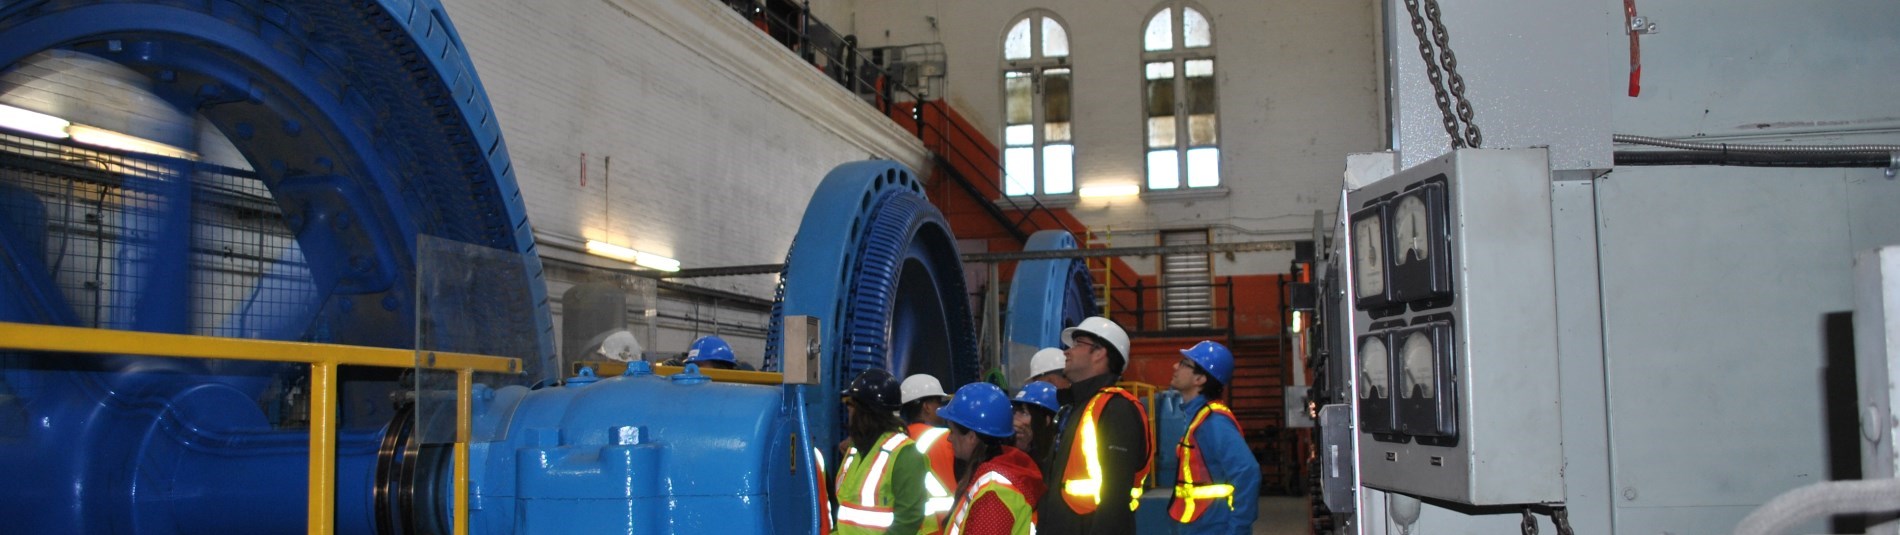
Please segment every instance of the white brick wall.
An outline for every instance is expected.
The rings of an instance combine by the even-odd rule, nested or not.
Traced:
[[[587,2],[522,2],[511,0],[446,0],[446,7],[473,59],[500,122],[544,257],[575,258],[584,239],[603,240],[680,260],[688,268],[782,262],[816,183],[836,165],[875,156],[920,165],[926,153],[912,137],[713,0],[607,0]],[[684,351],[697,329],[708,332],[712,326],[664,319],[658,336],[649,341],[643,326],[634,326],[648,350]],[[690,283],[770,300],[775,279],[772,275],[694,279]],[[764,340],[738,335],[729,338],[741,356],[756,364]],[[667,314],[714,316],[714,312],[683,301],[661,303]],[[757,313],[717,311],[719,320],[763,325]],[[567,281],[550,280],[551,289],[565,289]]]
[[[1226,242],[1286,238],[1235,231],[1311,230],[1314,210],[1333,211],[1346,154],[1381,149],[1377,5],[1371,1],[1253,0],[1202,0],[1197,4],[1213,19],[1219,86],[1223,180],[1231,192],[1226,198],[1170,201],[1130,199],[1081,203],[1072,210],[1087,226],[1132,229],[1213,226]],[[1002,38],[1010,20],[1031,8],[1049,9],[1068,25],[1075,75],[1075,101],[1078,187],[1096,183],[1137,183],[1143,181],[1140,51],[1143,25],[1159,0],[814,0],[814,11],[845,32],[856,32],[867,46],[942,41],[948,50],[949,100],[993,139],[1000,137]],[[1256,254],[1216,264],[1222,274],[1275,273],[1285,271],[1290,255]],[[1154,237],[1129,233],[1115,243],[1139,244]],[[935,32],[925,16],[938,19]]]

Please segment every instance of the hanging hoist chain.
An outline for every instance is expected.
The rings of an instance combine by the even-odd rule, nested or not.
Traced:
[[[1531,509],[1527,506],[1522,511],[1521,530],[1523,535],[1537,535],[1539,531],[1537,520]]]
[[[1567,514],[1567,507],[1559,507],[1552,507],[1549,514],[1557,531],[1558,535],[1575,535]],[[1522,509],[1521,531],[1523,535],[1536,535],[1540,532],[1537,519],[1531,507],[1527,506]]]
[[[1410,16],[1411,27],[1418,41],[1418,47],[1426,69],[1428,80],[1432,87],[1436,103],[1441,112],[1442,122],[1454,149],[1465,147],[1464,137],[1460,135],[1460,122],[1452,110],[1451,99],[1445,87],[1439,64],[1435,57],[1435,51],[1432,39],[1428,37],[1424,18],[1420,11],[1420,0],[1403,0]],[[1437,0],[1430,0],[1435,13]]]
[[[1438,0],[1425,0],[1425,15],[1430,19],[1433,39],[1438,49],[1439,57],[1448,80],[1447,87],[1456,101],[1457,118],[1462,121],[1467,145],[1473,148],[1481,147],[1482,136],[1477,126],[1473,121],[1474,111],[1465,94],[1464,80],[1457,70],[1457,62],[1449,42],[1448,32],[1441,18]]]

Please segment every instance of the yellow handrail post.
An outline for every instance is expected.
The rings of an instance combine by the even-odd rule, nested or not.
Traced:
[[[334,529],[336,426],[333,418],[338,398],[336,379],[338,365],[333,361],[326,359],[311,363],[310,449],[309,454],[307,524],[307,532],[312,535],[330,535]]]
[[[457,430],[454,448],[454,507],[453,534],[458,535],[467,535],[469,526],[467,494],[468,494],[469,446],[471,439],[472,401],[472,381],[473,371],[467,368],[457,369]]]

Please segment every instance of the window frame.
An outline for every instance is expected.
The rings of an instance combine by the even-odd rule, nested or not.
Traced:
[[[1142,188],[1143,192],[1172,193],[1223,191],[1226,185],[1224,174],[1226,155],[1222,148],[1224,122],[1220,118],[1221,102],[1219,84],[1218,38],[1214,18],[1207,8],[1191,0],[1164,0],[1151,9],[1140,21],[1138,45],[1141,54],[1136,73],[1141,101],[1138,111],[1142,135],[1139,142],[1143,173]],[[1169,62],[1173,70],[1174,141],[1176,185],[1170,188],[1153,188],[1149,153],[1164,149],[1149,148],[1150,132],[1147,70],[1149,63]],[[1188,105],[1186,63],[1193,60],[1211,61],[1210,74],[1214,84],[1214,143],[1198,145],[1191,144],[1191,120],[1187,110]],[[1188,151],[1197,148],[1213,148],[1217,150],[1216,169],[1213,184],[1196,186],[1190,185]],[[1147,51],[1147,31],[1149,23],[1164,10],[1169,10],[1171,49]],[[1208,27],[1208,46],[1190,48],[1186,47],[1185,12],[1190,9],[1198,12]]]
[[[999,54],[998,87],[1001,108],[998,157],[1003,166],[999,188],[1004,197],[1057,196],[1074,196],[1078,189],[1075,168],[1075,87],[1073,34],[1068,23],[1053,11],[1039,8],[1028,10],[1010,19],[1004,26],[999,40],[1003,49]],[[1067,69],[1069,79],[1069,140],[1058,144],[1070,147],[1069,161],[1070,177],[1068,191],[1051,193],[1047,189],[1046,175],[1048,158],[1047,113],[1042,91],[1044,72],[1053,69]],[[1030,76],[1032,88],[1030,125],[1033,135],[1029,146],[1033,159],[1032,187],[1030,193],[1010,194],[1007,151],[1013,146],[1009,143],[1009,73],[1026,72]],[[1011,30],[1024,21],[1029,21],[1030,39],[1030,58],[1008,60],[1008,41]],[[1053,57],[1044,56],[1044,21],[1050,21],[1062,29],[1067,45],[1068,55]]]

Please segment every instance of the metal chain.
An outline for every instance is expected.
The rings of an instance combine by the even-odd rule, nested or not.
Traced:
[[[1448,80],[1447,86],[1455,99],[1458,119],[1462,121],[1466,139],[1466,144],[1473,148],[1481,147],[1482,135],[1473,121],[1474,111],[1465,94],[1464,80],[1457,70],[1457,62],[1449,42],[1449,36],[1441,17],[1438,0],[1424,0],[1426,16],[1430,19],[1433,39],[1438,49],[1439,57]]]
[[[1453,111],[1451,98],[1445,87],[1439,64],[1435,57],[1433,41],[1427,36],[1427,29],[1424,18],[1421,14],[1419,0],[1403,0],[1410,16],[1412,30],[1418,41],[1420,54],[1425,65],[1428,79],[1432,86],[1436,102],[1441,112],[1442,122],[1454,149],[1465,147],[1465,139],[1460,133],[1460,121]],[[1436,0],[1427,0],[1432,4],[1432,9],[1436,11]]]
[[[1523,535],[1538,535],[1539,529],[1536,518],[1529,507],[1525,507],[1522,511],[1521,529]]]
[[[1566,507],[1558,507],[1553,509],[1551,514],[1554,524],[1560,535],[1575,535],[1568,519]]]

